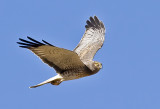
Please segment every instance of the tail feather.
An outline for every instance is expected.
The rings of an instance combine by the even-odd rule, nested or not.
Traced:
[[[35,88],[41,86],[45,84],[50,83],[55,80],[57,79],[62,80],[62,77],[59,75],[57,75],[53,77],[48,79],[48,80],[45,81],[33,86],[29,87],[30,88]]]

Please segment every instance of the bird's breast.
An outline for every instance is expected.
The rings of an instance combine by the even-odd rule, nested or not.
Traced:
[[[60,74],[63,78],[64,80],[64,81],[78,79],[86,76],[90,76],[89,75],[88,73],[84,71],[78,71],[80,70],[77,71],[73,70],[70,70],[66,71]]]

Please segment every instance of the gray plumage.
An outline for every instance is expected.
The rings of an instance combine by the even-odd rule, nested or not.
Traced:
[[[104,40],[105,32],[105,28],[103,23],[95,16],[93,17],[95,18],[90,17],[90,21],[88,20],[87,20],[86,30],[81,40],[75,49],[72,51],[62,48],[57,47],[43,40],[40,42],[30,37],[26,37],[30,40],[25,40],[20,38],[18,39],[22,42],[18,42],[16,43],[20,44],[20,47],[29,49],[30,50],[35,54],[45,63],[52,67],[56,70],[57,75],[37,85],[29,87],[32,88],[34,88],[40,86],[44,84],[50,83],[54,85],[58,85],[63,81],[71,80],[76,79],[83,77],[92,75],[96,73],[102,68],[102,64],[93,60],[93,58],[96,52],[102,47]]]

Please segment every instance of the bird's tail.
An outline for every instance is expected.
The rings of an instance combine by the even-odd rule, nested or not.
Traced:
[[[52,84],[53,81],[54,82],[58,84],[53,84],[54,85],[59,85],[63,80],[62,76],[59,75],[59,74],[55,76],[51,78],[50,78],[47,80],[36,85],[29,87],[30,88],[35,88],[41,86],[45,84],[50,83]]]

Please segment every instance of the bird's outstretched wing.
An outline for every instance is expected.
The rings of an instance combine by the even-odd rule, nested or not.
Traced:
[[[43,43],[35,40],[36,39],[33,39],[29,37],[27,37],[30,41],[25,40],[20,38],[18,39],[22,42],[16,42],[21,45],[20,47],[24,48],[28,48],[30,50],[42,59],[42,61],[52,67],[58,72],[60,73],[66,71],[64,70],[68,70],[76,68],[83,67],[84,65],[82,61],[81,61],[79,57],[75,52],[61,48],[56,47],[47,42],[43,40],[42,39]]]
[[[77,46],[74,50],[79,56],[81,60],[85,63],[88,60],[92,60],[97,51],[102,47],[104,41],[105,33],[105,28],[103,22],[99,20],[95,15],[93,19],[93,17],[90,17],[90,21],[88,20],[86,21],[87,25],[85,26],[86,30],[81,40]]]

